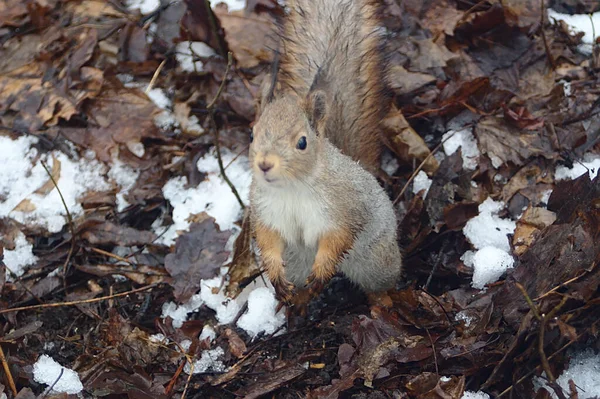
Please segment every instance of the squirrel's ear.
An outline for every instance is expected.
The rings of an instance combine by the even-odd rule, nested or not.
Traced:
[[[324,128],[328,110],[327,97],[324,91],[320,90],[314,90],[309,93],[305,101],[305,110],[311,127],[315,130],[318,135],[322,133]]]

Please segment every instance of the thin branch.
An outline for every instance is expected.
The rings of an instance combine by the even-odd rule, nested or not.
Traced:
[[[544,27],[545,19],[544,17],[545,13],[545,0],[540,0],[541,4],[541,24],[540,28],[541,32],[541,35],[545,49],[546,54],[552,70],[556,70],[556,62],[550,50],[545,33]]]
[[[166,63],[167,59],[165,58],[158,67],[154,73],[152,78],[145,91],[147,95],[153,87],[157,80],[159,75],[163,68]]]
[[[533,302],[523,286],[520,283],[516,282],[515,284],[517,287],[521,292],[529,306],[534,315],[538,321],[542,321],[542,316],[541,318],[539,310],[538,308]]]
[[[3,350],[2,346],[0,344],[0,360],[2,364],[6,377],[9,386],[15,397],[17,395],[17,391],[15,383]]]
[[[75,232],[73,220],[65,200],[59,187],[44,161],[40,161],[43,167],[50,178],[56,189],[58,193],[66,213],[71,234],[71,246],[69,252],[65,261],[63,265],[63,282],[66,287],[66,281],[65,281],[68,269],[68,265],[70,261],[74,251],[75,245]]]
[[[404,186],[401,191],[396,198],[393,203],[393,205],[396,205],[405,192],[408,187],[430,158],[441,148],[441,146],[455,134],[454,132],[437,145],[427,156],[420,164],[415,171],[414,171],[409,179]]]
[[[232,65],[233,61],[232,53],[228,51],[228,61],[224,76],[213,100],[207,105],[208,114],[214,129],[215,139],[215,146],[217,154],[217,159],[221,175],[224,180],[229,186],[241,207],[244,210],[245,206],[237,190],[226,174],[222,159],[219,141],[219,131],[214,116],[214,107],[224,88],[227,78],[228,73]]]
[[[14,308],[4,309],[0,310],[0,314],[22,311],[38,309],[45,308],[50,308],[67,306],[71,306],[81,304],[100,302],[102,301],[125,296],[136,293],[148,290],[157,286],[158,286],[158,283],[149,285],[136,289],[124,292],[111,295],[83,300],[72,301],[66,302],[50,303],[38,305],[27,306]]]

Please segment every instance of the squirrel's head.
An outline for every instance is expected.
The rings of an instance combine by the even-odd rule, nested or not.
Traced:
[[[250,157],[255,181],[275,186],[283,186],[301,181],[306,182],[310,180],[319,164],[324,141],[323,133],[327,112],[327,101],[325,93],[319,89],[309,93],[307,97],[303,99],[293,94],[287,94],[275,99],[266,105],[264,110],[253,129],[250,148]]]

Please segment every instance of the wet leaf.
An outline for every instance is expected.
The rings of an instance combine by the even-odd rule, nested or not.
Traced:
[[[215,277],[229,254],[225,247],[231,233],[227,231],[220,231],[212,218],[206,218],[202,221],[191,225],[189,231],[178,237],[175,247],[175,252],[168,254],[165,258],[165,268],[173,278],[174,293],[177,300],[183,302],[190,298],[200,287],[201,280]]]

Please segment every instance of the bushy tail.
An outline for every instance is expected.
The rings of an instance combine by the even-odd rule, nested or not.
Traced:
[[[277,79],[281,91],[291,90],[304,97],[313,88],[321,89],[327,94],[330,105],[330,110],[325,132],[331,142],[371,171],[379,169],[380,144],[380,122],[387,112],[389,100],[384,87],[385,62],[383,29],[380,24],[379,13],[382,7],[376,0],[292,0],[289,5],[291,10],[282,27],[281,54]]]

